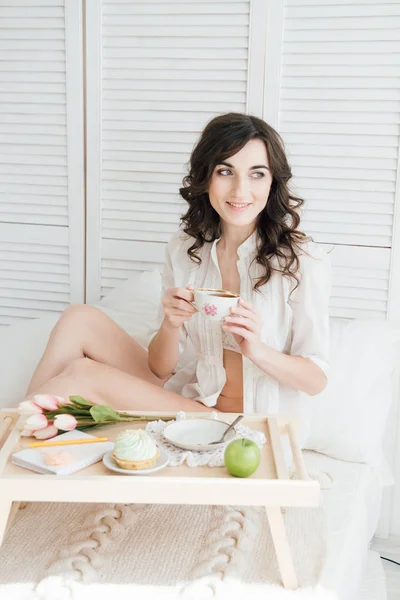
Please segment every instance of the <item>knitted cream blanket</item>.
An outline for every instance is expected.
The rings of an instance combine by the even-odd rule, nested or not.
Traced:
[[[300,586],[296,592],[282,589],[274,550],[263,508],[168,505],[70,504],[29,503],[18,512],[0,551],[0,596],[2,600],[102,600],[134,600],[139,599],[194,600],[243,598],[277,600],[289,598],[304,600],[329,600],[333,595],[317,585],[324,562],[326,542],[324,513],[321,508],[291,508],[286,511],[285,520]]]

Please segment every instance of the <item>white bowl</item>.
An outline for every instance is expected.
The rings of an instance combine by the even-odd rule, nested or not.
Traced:
[[[167,441],[174,445],[183,449],[197,451],[209,451],[222,446],[236,437],[236,433],[234,429],[229,432],[222,443],[210,445],[210,442],[220,439],[229,426],[229,423],[213,419],[205,418],[197,418],[193,419],[187,419],[174,422],[166,426],[163,431],[163,435]]]

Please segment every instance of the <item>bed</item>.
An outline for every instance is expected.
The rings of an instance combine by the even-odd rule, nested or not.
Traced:
[[[370,556],[369,544],[376,530],[381,512],[382,492],[382,472],[367,465],[334,459],[314,452],[305,451],[305,461],[310,470],[325,470],[333,475],[333,488],[323,490],[323,504],[325,511],[327,526],[327,554],[320,582],[324,588],[335,591],[337,600],[364,600],[361,591],[364,585],[366,590],[371,590],[375,581],[383,581],[380,591],[381,595],[374,596],[374,600],[384,600],[386,596],[383,569],[380,559],[376,560],[377,556]]]

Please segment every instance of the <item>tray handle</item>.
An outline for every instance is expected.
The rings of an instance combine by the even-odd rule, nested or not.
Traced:
[[[10,456],[19,442],[21,430],[26,419],[26,415],[19,415],[18,413],[10,414],[0,414],[0,444],[0,475],[2,474]],[[9,418],[11,418],[11,425],[9,422]]]
[[[287,432],[295,466],[298,477],[303,480],[310,480],[307,469],[305,464],[303,455],[299,444],[297,428],[293,422],[289,422],[287,425]]]
[[[273,417],[268,417],[267,422],[270,440],[271,447],[275,465],[276,473],[278,479],[289,479],[289,475],[288,470],[286,466],[281,440],[281,429],[278,424],[278,420]]]
[[[10,433],[13,426],[16,422],[18,420],[19,414],[15,412],[0,411],[0,450],[8,438]]]
[[[290,479],[284,456],[281,438],[281,435],[287,435],[289,440],[291,451],[293,456],[293,460],[297,475],[299,479],[306,481],[310,480],[305,464],[298,440],[297,425],[293,420],[273,417],[268,417],[267,420],[271,446],[275,464],[278,479]]]

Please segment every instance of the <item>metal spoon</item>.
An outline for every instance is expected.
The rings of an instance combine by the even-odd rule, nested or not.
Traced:
[[[237,423],[243,419],[245,415],[239,415],[231,424],[225,431],[221,438],[219,440],[212,442],[209,443],[209,445],[222,443],[223,442],[226,435]]]

